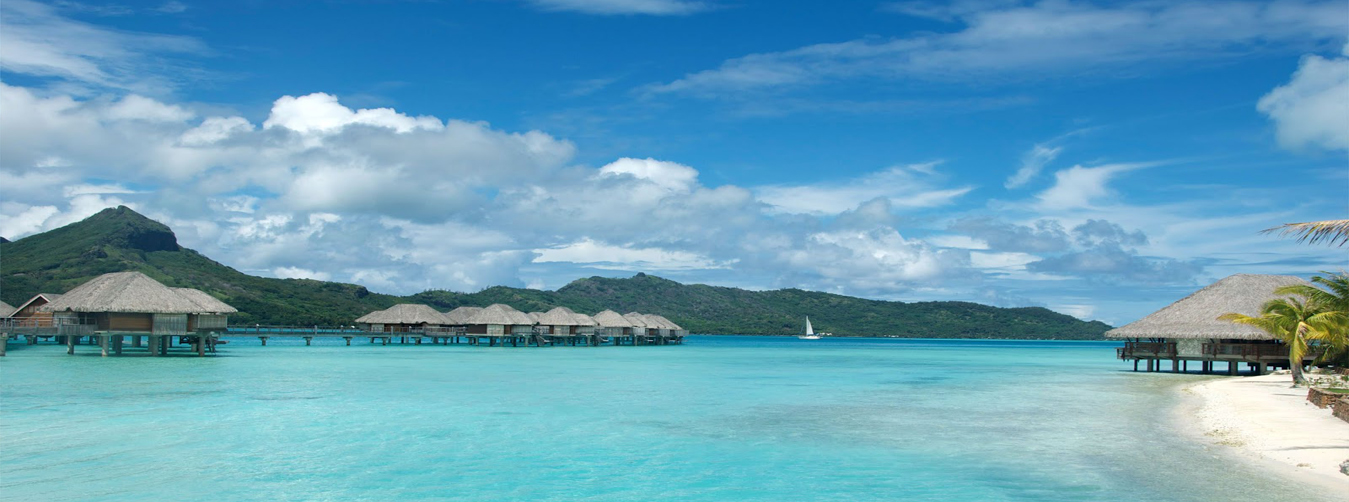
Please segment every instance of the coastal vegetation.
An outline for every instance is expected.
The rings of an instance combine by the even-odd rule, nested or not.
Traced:
[[[1334,274],[1322,272],[1327,275],[1313,277],[1312,282],[1323,287],[1304,284],[1284,286],[1276,289],[1273,294],[1283,296],[1264,303],[1259,316],[1250,316],[1238,313],[1225,313],[1218,319],[1258,327],[1289,347],[1289,362],[1294,386],[1305,384],[1303,362],[1311,350],[1322,351],[1313,364],[1332,364],[1344,366],[1349,362],[1349,273]]]
[[[566,307],[579,312],[597,312],[607,308],[622,312],[636,311],[662,315],[696,333],[787,335],[800,333],[805,315],[810,315],[818,329],[842,336],[896,336],[901,337],[1099,339],[1110,326],[1097,321],[1087,322],[1040,307],[1002,308],[967,302],[901,302],[872,300],[794,289],[759,291],[695,284],[689,285],[641,273],[629,278],[583,277],[555,291],[496,286],[474,293],[432,290],[406,296],[376,293],[358,285],[306,279],[276,279],[248,275],[179,245],[172,230],[125,207],[107,209],[81,222],[1,244],[0,299],[15,305],[38,293],[61,293],[105,272],[139,271],[169,286],[200,289],[240,310],[230,318],[233,324],[296,325],[337,325],[350,323],[358,316],[401,303],[423,303],[443,312],[461,306],[483,307],[501,302],[527,312]]]

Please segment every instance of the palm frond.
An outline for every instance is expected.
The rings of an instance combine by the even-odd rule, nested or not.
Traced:
[[[1349,219],[1296,223],[1290,223],[1263,230],[1261,233],[1277,233],[1281,236],[1287,236],[1292,235],[1297,236],[1297,241],[1312,244],[1324,242],[1334,246],[1342,247],[1349,243]]]

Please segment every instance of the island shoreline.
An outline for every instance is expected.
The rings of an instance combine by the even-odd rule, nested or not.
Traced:
[[[1338,471],[1340,463],[1349,460],[1349,423],[1334,417],[1329,409],[1320,409],[1305,400],[1307,387],[1290,388],[1291,380],[1286,373],[1253,377],[1222,377],[1178,385],[1179,401],[1172,411],[1172,422],[1181,435],[1230,460],[1246,464],[1273,475],[1333,493],[1349,493],[1349,476]]]

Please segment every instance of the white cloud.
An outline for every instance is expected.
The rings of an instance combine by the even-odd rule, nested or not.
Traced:
[[[653,248],[639,248],[613,245],[586,238],[563,246],[533,250],[539,255],[533,261],[538,263],[561,262],[587,264],[596,268],[615,270],[649,271],[728,268],[726,264],[720,264],[694,253]]]
[[[666,190],[686,192],[697,182],[698,172],[691,167],[672,162],[659,161],[651,158],[644,159],[622,158],[600,168],[598,177],[615,176],[631,176],[635,178],[649,181]]]
[[[1051,310],[1083,320],[1090,320],[1096,309],[1093,305],[1081,304],[1061,304],[1050,306]]]
[[[581,13],[607,15],[631,14],[654,15],[685,15],[707,10],[708,6],[704,2],[681,0],[530,0],[530,2],[546,10],[581,12]]]
[[[957,198],[969,192],[973,187],[944,188],[936,185],[935,163],[927,163],[893,167],[885,170],[839,183],[822,183],[810,185],[774,185],[758,187],[754,190],[761,201],[784,213],[807,214],[837,214],[856,208],[863,203],[882,197],[895,207],[915,208],[936,207],[950,204]]]
[[[1026,184],[1044,168],[1050,162],[1057,158],[1062,149],[1061,147],[1049,147],[1045,145],[1036,145],[1022,156],[1022,165],[1015,174],[1008,178],[1004,185],[1008,189],[1018,188]]]
[[[188,146],[205,146],[223,141],[237,134],[250,132],[254,130],[254,125],[244,118],[235,116],[236,117],[208,117],[199,125],[184,132],[179,139],[180,144]]]
[[[970,252],[971,265],[978,269],[1000,269],[1019,270],[1024,269],[1025,265],[1040,259],[1040,257],[1026,253],[1010,252],[977,252]]]
[[[808,85],[836,80],[866,77],[946,80],[993,76],[1008,80],[1031,80],[1109,71],[1142,62],[1155,63],[1245,56],[1252,50],[1276,50],[1284,46],[1307,46],[1344,37],[1344,20],[1349,13],[1343,1],[1313,2],[1149,2],[1104,6],[1068,1],[1045,1],[1029,5],[988,3],[949,9],[929,8],[930,17],[944,17],[961,22],[959,31],[885,40],[874,38],[807,46],[787,51],[749,55],[724,62],[719,68],[689,74],[673,82],[647,87],[651,93],[681,92],[718,98],[738,91]]]
[[[1149,166],[1153,164],[1111,164],[1094,167],[1085,167],[1078,165],[1055,173],[1055,184],[1036,195],[1039,207],[1045,210],[1060,210],[1086,208],[1091,208],[1105,198],[1112,196],[1114,192],[1109,189],[1107,185],[1117,174]]]
[[[387,108],[352,110],[340,104],[336,96],[323,93],[313,93],[308,95],[298,97],[284,96],[274,103],[269,117],[263,124],[263,128],[282,127],[301,133],[331,134],[337,132],[350,125],[364,125],[387,128],[400,133],[405,133],[420,129],[434,131],[443,129],[445,125],[433,117],[410,117]]]
[[[1279,143],[1287,148],[1296,149],[1310,147],[1349,151],[1349,44],[1346,44],[1340,58],[1325,58],[1315,55],[1306,55],[1289,82],[1273,90],[1259,100],[1257,108],[1275,122]]]
[[[170,78],[182,79],[195,73],[184,65],[177,64],[165,57],[174,54],[203,54],[208,51],[199,41],[187,37],[158,35],[107,29],[61,17],[51,6],[25,0],[7,0],[0,4],[0,14],[6,25],[0,32],[0,69],[10,72],[46,78],[60,79],[86,86],[121,89],[154,94],[166,92],[179,84]],[[165,65],[176,71],[165,72]]]

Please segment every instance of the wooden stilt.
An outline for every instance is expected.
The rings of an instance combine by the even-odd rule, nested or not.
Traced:
[[[114,354],[121,355],[122,353],[124,339],[123,335],[117,335],[113,337],[112,342]]]
[[[311,336],[305,336],[302,338],[306,341],[306,346],[311,346],[311,344],[313,337]]]
[[[269,337],[265,336],[259,336],[258,338],[260,339],[262,347],[267,345],[267,341]]]
[[[132,335],[132,347],[139,348],[141,345],[141,335]]]
[[[346,343],[346,346],[350,346],[353,337],[349,336],[345,336],[343,337]]]
[[[74,352],[75,338],[74,336],[66,336],[67,348],[67,354],[72,356]]]

